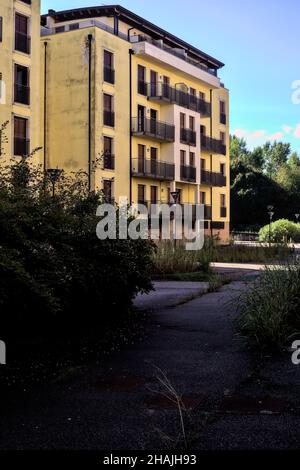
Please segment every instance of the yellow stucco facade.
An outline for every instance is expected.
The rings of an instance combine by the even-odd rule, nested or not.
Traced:
[[[41,146],[38,158],[45,169],[59,168],[69,172],[82,171],[88,180],[91,190],[102,189],[108,199],[117,199],[125,195],[130,202],[161,203],[174,203],[171,193],[176,193],[180,203],[205,203],[206,234],[218,234],[223,241],[229,238],[230,203],[229,146],[229,93],[218,77],[218,69],[222,67],[222,63],[119,6],[85,8],[60,12],[51,11],[39,18],[39,1],[2,0],[0,10],[3,21],[0,61],[0,71],[6,92],[6,101],[0,105],[0,123],[9,120],[7,155],[13,155],[16,136],[13,126],[15,115],[28,119],[26,134],[31,149]],[[26,34],[30,37],[31,46],[28,54],[15,50],[16,12],[29,17]],[[23,90],[26,75],[23,66],[31,70],[27,84],[30,89],[30,104],[21,104],[15,101],[13,93],[16,81],[20,82],[18,89]],[[18,28],[24,31],[24,19],[18,18]],[[22,65],[16,78],[15,63]],[[19,131],[24,123],[18,121]]]

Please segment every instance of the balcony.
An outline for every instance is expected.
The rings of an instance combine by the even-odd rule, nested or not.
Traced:
[[[191,182],[196,182],[196,168],[192,166],[185,165],[181,165],[180,168],[180,176],[181,180]]]
[[[25,34],[18,32],[16,32],[15,35],[15,50],[26,54],[30,54],[30,47],[31,41],[30,37]]]
[[[201,183],[206,185],[218,187],[222,187],[226,186],[226,176],[225,176],[221,173],[214,172],[203,170],[201,170]]]
[[[182,128],[180,130],[180,139],[181,143],[188,144],[186,145],[196,146],[196,132],[190,129]]]
[[[204,205],[204,219],[207,220],[212,220],[212,206],[210,205]]]
[[[132,118],[132,134],[137,136],[144,137],[148,137],[156,140],[162,142],[174,142],[175,138],[175,126],[153,119],[145,118],[142,119],[134,117],[136,118]]]
[[[30,140],[25,138],[18,137],[14,137],[14,155],[17,156],[28,156],[30,152]]]
[[[106,153],[103,158],[103,168],[105,169],[114,170],[115,168],[115,157],[113,154],[107,153]]]
[[[210,117],[211,113],[211,104],[179,88],[175,87],[175,88],[161,82],[150,83],[146,84],[142,82],[144,87],[146,87],[146,93],[150,101],[159,101],[161,105],[164,103],[168,104],[172,103],[195,111],[201,113],[205,117]]]
[[[220,207],[220,217],[225,218],[227,215],[227,208],[225,207]]]
[[[227,117],[225,113],[220,113],[220,123],[226,125],[227,121]]]
[[[104,109],[103,116],[103,123],[105,126],[114,127],[115,123],[115,114],[113,111],[105,110]]]
[[[31,104],[30,103],[30,87],[17,84],[15,84],[14,91],[14,100],[15,102],[27,105]]]
[[[174,164],[168,163],[167,162],[148,159],[132,159],[132,173],[134,176],[164,180],[173,181],[175,177],[175,168]]]
[[[201,146],[202,150],[210,152],[219,154],[226,155],[226,145],[220,140],[208,137],[208,136],[202,134],[201,137]]]
[[[111,84],[115,84],[115,70],[107,67],[104,67],[103,73],[104,81]]]

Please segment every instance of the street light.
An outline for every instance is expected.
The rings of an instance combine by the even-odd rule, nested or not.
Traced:
[[[176,227],[177,223],[176,218],[176,207],[175,208],[175,215],[173,223],[173,227],[174,245],[174,249],[176,246]],[[178,190],[170,193],[174,201],[174,205],[176,206],[179,198],[180,193]]]
[[[58,181],[63,171],[64,170],[56,168],[54,169],[47,169],[47,175],[52,185],[52,195],[54,198],[55,194],[55,185]]]
[[[298,224],[299,220],[300,214],[298,213],[295,214],[296,221]]]
[[[268,209],[269,219],[269,247],[271,247],[271,225],[274,214],[274,207],[271,205],[270,205],[266,208]]]

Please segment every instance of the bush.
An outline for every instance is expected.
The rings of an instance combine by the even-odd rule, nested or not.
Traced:
[[[293,242],[297,243],[300,242],[300,224],[295,223],[291,221],[285,219],[281,219],[276,221],[271,224],[271,234],[270,241],[273,243]],[[260,229],[259,236],[259,240],[262,242],[269,242],[269,224]]]
[[[300,336],[300,264],[295,265],[285,265],[269,268],[265,270],[251,288],[241,295],[239,300],[239,304],[241,315],[239,320],[239,324],[242,335],[247,338],[250,343],[261,350],[279,348],[289,345],[292,340],[296,335]]]
[[[96,236],[96,226],[99,220],[96,216],[96,209],[102,200],[101,194],[90,193],[87,188],[85,175],[76,175],[72,178],[61,177],[57,184],[56,193],[53,197],[47,187],[49,183],[38,169],[32,166],[24,160],[0,171],[0,296],[1,330],[2,334],[42,335],[46,333],[58,335],[61,331],[80,330],[107,323],[128,312],[133,297],[139,292],[151,290],[151,281],[148,273],[151,269],[153,248],[152,243],[144,240],[110,240],[100,241]]]

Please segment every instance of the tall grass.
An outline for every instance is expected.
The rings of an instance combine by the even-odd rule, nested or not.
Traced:
[[[200,262],[199,257],[199,251],[187,251],[183,242],[179,241],[174,245],[174,242],[166,240],[158,244],[153,259],[155,268],[154,269],[154,274],[188,273],[203,271],[207,272],[209,268],[209,262],[208,260]]]
[[[238,321],[241,333],[252,345],[261,350],[275,349],[282,348],[288,345],[296,335],[300,335],[300,263],[295,265],[285,264],[276,267],[266,268],[251,288],[241,295],[239,301],[239,306],[241,315]]]

